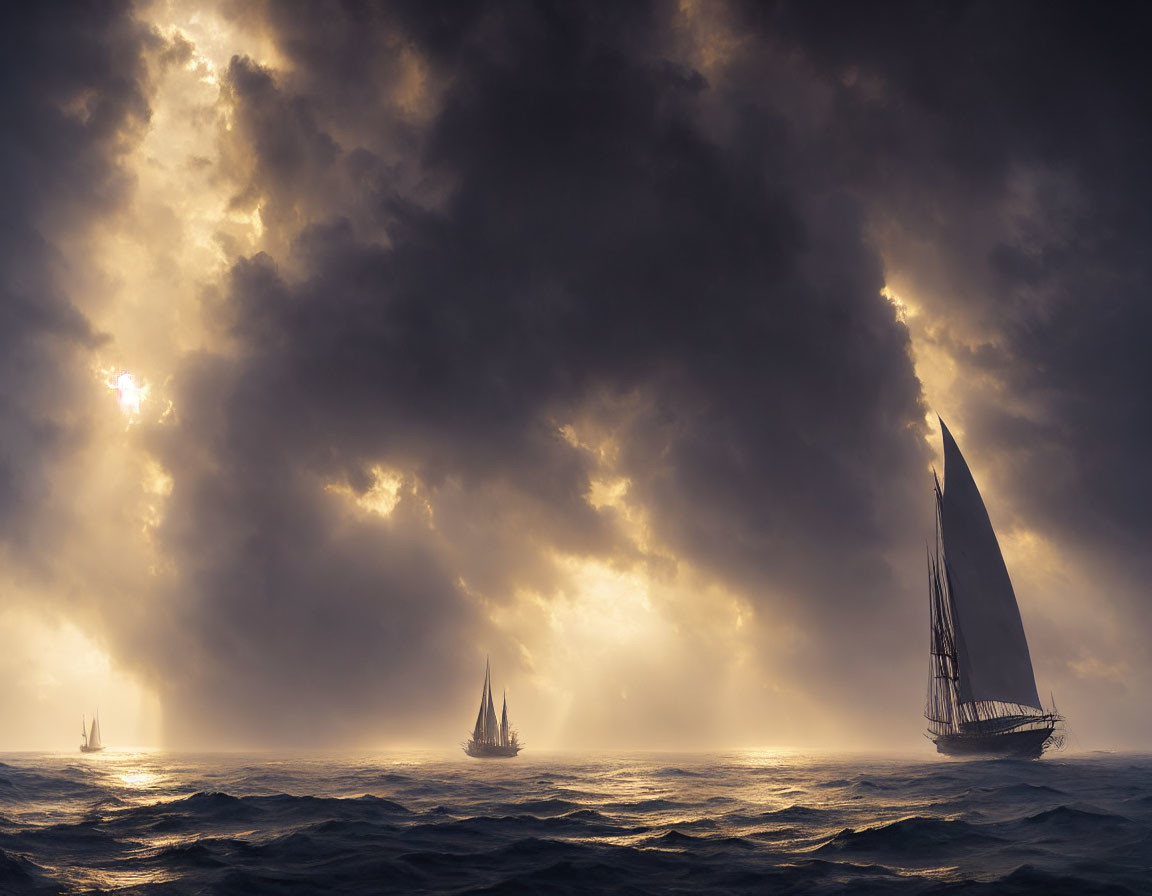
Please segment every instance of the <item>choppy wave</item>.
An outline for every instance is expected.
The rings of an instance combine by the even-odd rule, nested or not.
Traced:
[[[9,754],[0,765],[0,895],[115,893],[143,896],[187,894],[424,893],[660,893],[951,894],[1152,894],[1152,759],[1131,756],[1056,757],[1039,762],[895,762],[733,754],[690,756],[523,756],[511,762],[485,762],[437,755],[293,757],[182,756],[108,752],[85,760],[44,754]]]

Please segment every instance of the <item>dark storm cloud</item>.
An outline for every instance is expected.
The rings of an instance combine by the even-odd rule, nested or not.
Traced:
[[[268,382],[241,380],[217,358],[198,357],[187,362],[181,376],[191,392],[180,395],[182,427],[159,446],[161,455],[179,471],[165,532],[167,547],[180,566],[183,587],[171,594],[150,634],[164,633],[159,663],[176,663],[181,675],[165,684],[168,697],[187,711],[169,722],[169,732],[183,743],[205,743],[200,725],[206,712],[218,728],[215,743],[334,743],[384,726],[396,737],[395,719],[409,719],[408,736],[422,733],[417,720],[430,687],[459,668],[446,647],[462,640],[461,628],[482,632],[482,625],[460,601],[454,575],[438,559],[429,545],[409,535],[406,518],[419,510],[403,500],[389,521],[351,522],[337,497],[320,492],[307,462],[291,453],[303,449],[298,438],[281,431],[282,444],[250,443],[251,431],[269,418],[263,395]],[[237,389],[221,408],[213,404],[222,392],[221,379]],[[191,430],[210,443],[186,441]],[[143,643],[135,649],[148,656],[151,647]]]
[[[592,558],[672,580],[678,563],[752,601],[766,644],[776,629],[799,628],[802,646],[787,661],[798,687],[830,712],[905,716],[921,685],[920,546],[930,526],[921,392],[910,361],[909,331],[879,291],[894,272],[923,290],[924,338],[962,371],[958,414],[1019,522],[1111,559],[1126,596],[1113,599],[1138,626],[1152,484],[1142,461],[1152,428],[1147,409],[1151,122],[1139,7],[1117,6],[1105,17],[1065,4],[736,4],[705,18],[675,4],[334,4],[231,6],[232,15],[275,40],[279,69],[237,55],[222,76],[227,121],[212,182],[234,181],[233,212],[260,214],[266,251],[240,259],[204,306],[219,347],[183,358],[171,383],[175,417],[137,430],[174,481],[157,539],[163,573],[128,622],[108,617],[109,643],[136,659],[171,707],[170,732],[188,746],[206,731],[231,743],[331,741],[371,736],[437,738],[487,648],[526,669],[533,663],[491,619],[518,610],[527,591],[550,600],[572,584],[558,555]],[[183,37],[162,48],[121,6],[86,6],[65,15],[37,6],[5,30],[0,247],[0,525],[12,539],[45,511],[45,478],[82,436],[80,382],[97,335],[66,292],[69,240],[118,207],[129,185],[117,160],[148,119],[142,48],[150,44],[160,65],[186,66],[197,58]],[[641,545],[619,508],[591,506],[596,480],[625,477],[652,535]],[[396,475],[397,505],[386,518],[355,509],[381,469]]]
[[[931,324],[921,336],[960,369],[959,414],[1018,521],[1110,559],[1125,596],[1110,598],[1139,629],[1152,482],[1142,459],[1152,430],[1148,409],[1152,126],[1139,6],[1116,6],[1106,17],[1066,4],[736,4],[704,17],[676,4],[319,4],[227,7],[251,30],[274,39],[280,69],[238,55],[221,75],[227,123],[211,183],[235,182],[231,211],[261,215],[265,252],[241,258],[205,304],[214,346],[182,359],[172,382],[174,416],[136,431],[174,480],[156,542],[161,558],[155,592],[107,623],[109,643],[136,661],[172,708],[169,730],[188,746],[204,734],[233,743],[439,737],[486,648],[527,669],[533,662],[492,619],[519,609],[526,591],[550,600],[571,584],[560,554],[674,578],[677,562],[753,602],[766,644],[776,628],[802,631],[790,675],[826,711],[906,718],[922,669],[919,547],[930,528],[921,390],[909,356],[909,332],[879,291],[891,274],[905,275]],[[162,65],[186,66],[198,57],[183,37],[163,47],[119,5],[60,10],[33,6],[4,28],[0,320],[0,535],[42,532],[47,476],[83,437],[82,377],[100,338],[70,299],[69,245],[121,202],[130,184],[117,161],[148,120],[146,45]],[[591,506],[596,480],[623,476],[651,531],[641,545],[619,508]],[[397,506],[384,518],[354,508],[381,470],[396,475]]]
[[[200,359],[181,374],[180,427],[156,446],[177,481],[162,534],[188,579],[180,610],[212,677],[246,684],[212,691],[235,718],[263,727],[288,693],[335,719],[361,714],[366,695],[405,679],[411,704],[440,702],[474,671],[482,599],[503,604],[526,581],[547,594],[557,581],[547,559],[552,551],[627,561],[635,555],[609,512],[596,512],[586,501],[596,461],[561,435],[559,426],[585,418],[620,441],[619,467],[672,553],[740,588],[766,609],[809,620],[841,618],[805,665],[816,669],[826,653],[846,651],[852,626],[880,630],[907,607],[885,562],[894,531],[918,539],[917,515],[893,513],[921,473],[921,408],[905,330],[881,296],[882,264],[863,236],[860,203],[836,184],[814,184],[810,147],[792,143],[784,112],[755,108],[724,138],[706,132],[700,105],[710,85],[666,46],[670,7],[586,10],[561,4],[456,13],[363,14],[360,7],[325,6],[320,21],[280,6],[270,10],[292,69],[283,75],[237,57],[227,79],[239,139],[255,160],[240,202],[263,201],[269,229],[291,228],[290,213],[327,212],[298,235],[289,255],[241,260],[232,273],[227,319],[240,353],[235,361]],[[333,518],[325,481],[365,488],[378,461],[416,477],[393,516],[364,530]],[[382,101],[408,41],[445,86],[422,130]],[[420,149],[394,165],[369,145],[342,145],[334,135],[396,130]],[[275,671],[304,657],[311,689]],[[314,188],[319,183],[353,185],[340,204]],[[388,234],[386,247],[363,238],[375,224]],[[418,497],[427,497],[435,523],[417,517]]]
[[[1023,594],[1043,611],[1027,621],[1038,668],[1058,694],[1071,693],[1082,730],[1108,730],[1127,744],[1141,743],[1148,734],[1125,720],[1125,704],[1142,686],[1150,657],[1147,583],[1152,567],[1147,541],[1152,521],[1152,481],[1146,459],[1151,429],[1152,354],[1147,349],[1152,278],[1147,247],[1152,234],[1152,121],[1146,111],[1152,99],[1146,48],[1147,9],[1134,3],[1097,11],[1081,5],[1043,3],[914,5],[793,4],[745,10],[760,35],[798,47],[820,78],[834,87],[842,159],[885,242],[886,258],[928,310],[924,339],[953,359],[963,386],[951,392],[956,405],[938,410],[963,417],[968,452],[996,474],[982,483],[1001,507],[1000,532],[1012,523],[1050,538],[1053,557],[1012,571],[1015,581],[1034,582]],[[1074,621],[1085,606],[1104,609],[1099,621]]]
[[[4,197],[0,226],[0,539],[41,550],[50,546],[37,539],[63,535],[57,518],[44,530],[32,526],[33,517],[49,514],[46,478],[81,436],[82,423],[73,410],[86,354],[100,339],[64,289],[70,265],[66,240],[80,236],[97,216],[114,208],[127,183],[117,161],[131,134],[147,121],[148,110],[142,89],[141,49],[149,37],[131,17],[128,4],[11,4],[0,18],[0,196]],[[36,551],[23,555],[34,561]]]
[[[1152,527],[1152,481],[1144,460],[1152,426],[1148,400],[1152,355],[1147,349],[1152,278],[1147,247],[1152,231],[1152,121],[1145,111],[1152,103],[1146,48],[1147,9],[1139,4],[1118,4],[1103,12],[1070,3],[935,4],[870,5],[790,4],[759,20],[766,31],[794,38],[831,78],[869,76],[883,82],[882,98],[863,102],[849,87],[841,90],[847,141],[871,164],[861,183],[878,205],[897,199],[899,212],[946,260],[952,304],[942,315],[976,313],[1003,341],[966,360],[1004,384],[1011,400],[1003,404],[972,396],[971,420],[980,438],[999,452],[1014,454],[1019,493],[1046,527],[1105,549],[1119,541],[1127,564]]]

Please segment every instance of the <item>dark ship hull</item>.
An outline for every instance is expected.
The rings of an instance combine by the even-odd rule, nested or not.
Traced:
[[[104,746],[91,747],[86,745],[82,745],[79,750],[83,753],[91,753],[100,752],[104,750]]]
[[[1036,759],[1040,757],[1053,734],[1055,725],[1028,730],[1002,733],[963,733],[940,735],[934,739],[938,752],[952,756],[969,757]]]
[[[504,746],[497,744],[478,743],[474,741],[469,741],[464,748],[467,755],[477,758],[512,758],[516,757],[521,748],[518,744]]]
[[[1054,734],[1058,720],[1048,717],[1042,721],[1027,720],[1020,728],[1005,730],[1002,720],[993,720],[974,726],[968,731],[963,730],[932,738],[939,752],[952,755],[1006,759],[1038,759],[1049,745],[1058,745],[1059,737]]]

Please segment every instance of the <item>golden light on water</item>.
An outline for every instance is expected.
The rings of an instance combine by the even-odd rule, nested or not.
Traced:
[[[154,784],[159,780],[160,776],[155,773],[147,771],[138,770],[119,774],[119,779],[127,786],[135,788],[147,788]]]

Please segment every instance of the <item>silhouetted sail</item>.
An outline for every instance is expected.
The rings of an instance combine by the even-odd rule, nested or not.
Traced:
[[[471,738],[463,747],[468,755],[480,758],[508,758],[515,757],[521,749],[516,732],[510,727],[507,704],[507,696],[505,691],[501,716],[498,721],[495,711],[491,685],[490,663],[486,663],[486,668],[479,709]]]
[[[951,433],[941,420],[945,463],[945,481],[940,500],[940,524],[950,586],[955,642],[959,669],[958,696],[961,702],[998,701],[1041,709],[1033,669],[1016,598],[990,519],[970,471]]]
[[[88,753],[101,751],[104,749],[101,738],[99,720],[98,716],[94,716],[90,729],[86,726],[83,715],[81,730],[82,742],[80,748],[81,752]]]
[[[485,715],[484,706],[482,702],[476,721],[473,734],[473,738],[478,741],[484,740],[484,719]]]

